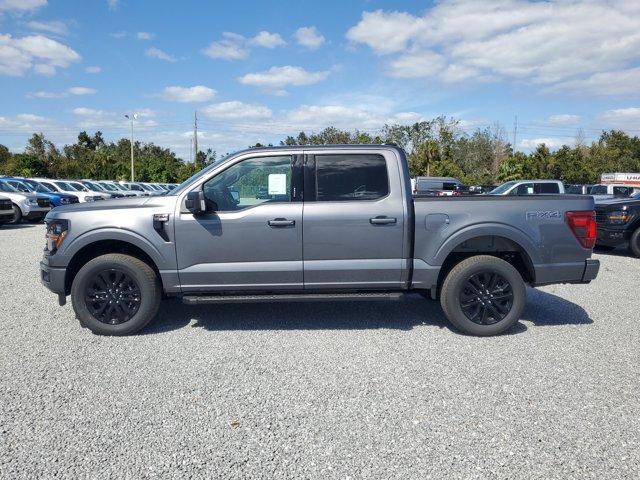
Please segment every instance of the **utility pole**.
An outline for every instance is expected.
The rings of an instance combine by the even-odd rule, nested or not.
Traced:
[[[139,116],[134,113],[130,115],[125,114],[125,118],[130,119],[131,129],[130,147],[131,167],[131,181],[134,182],[135,180],[134,154],[134,121]]]
[[[516,114],[514,120],[513,139],[512,150],[515,155],[516,149],[517,132],[518,118]]]
[[[197,162],[198,160],[198,136],[197,129],[198,131],[197,116],[197,111],[194,111],[194,161]]]

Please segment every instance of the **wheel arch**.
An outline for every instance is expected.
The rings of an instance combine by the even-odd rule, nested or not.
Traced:
[[[120,239],[100,239],[85,244],[74,252],[66,268],[65,283],[65,291],[68,295],[71,290],[71,286],[79,270],[89,261],[99,256],[111,253],[119,253],[131,256],[137,258],[150,266],[154,271],[162,286],[162,278],[157,264],[153,257],[138,245],[131,242]]]

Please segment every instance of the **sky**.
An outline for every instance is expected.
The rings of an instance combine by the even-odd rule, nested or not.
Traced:
[[[500,125],[511,142],[515,134],[517,149],[529,151],[542,141],[552,148],[573,143],[578,135],[592,141],[604,129],[620,129],[640,135],[640,0],[583,1],[467,0],[418,1],[362,0],[225,1],[43,0],[0,0],[0,143],[19,153],[33,131],[42,132],[59,146],[74,142],[79,131],[101,131],[109,141],[129,135],[130,123],[123,115],[135,113],[134,138],[167,146],[187,161],[192,157],[194,111],[199,117],[199,149],[211,148],[222,154],[258,143],[275,143],[300,131],[317,132],[327,126],[378,133],[384,124],[406,124],[443,115],[459,120],[463,132]]]

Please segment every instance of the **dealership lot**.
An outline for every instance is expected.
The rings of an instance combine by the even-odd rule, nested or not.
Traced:
[[[640,261],[623,251],[597,255],[602,264],[599,277],[589,285],[559,285],[529,291],[524,319],[507,335],[485,338],[465,337],[449,330],[438,304],[415,296],[402,303],[348,303],[231,305],[187,307],[175,301],[166,301],[157,321],[137,336],[120,338],[98,337],[79,327],[70,305],[59,308],[55,297],[39,284],[37,264],[44,244],[44,226],[24,224],[0,230],[0,478],[37,477],[194,477],[429,478],[638,478],[640,474]]]

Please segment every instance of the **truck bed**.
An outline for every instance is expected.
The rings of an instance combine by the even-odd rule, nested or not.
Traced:
[[[467,255],[480,250],[516,254],[530,273],[529,284],[540,285],[550,283],[584,281],[591,272],[585,272],[587,260],[591,255],[591,249],[583,248],[566,222],[566,211],[592,211],[595,203],[591,197],[579,195],[551,195],[517,196],[479,195],[455,197],[414,197],[413,201],[415,222],[412,288],[434,289],[438,282],[438,276],[444,264],[454,256]]]

